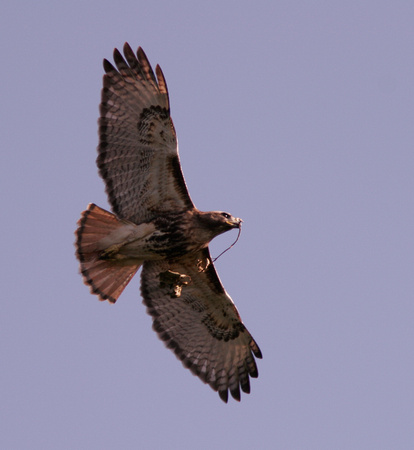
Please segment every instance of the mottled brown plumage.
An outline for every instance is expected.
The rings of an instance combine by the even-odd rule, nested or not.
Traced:
[[[261,359],[261,351],[242,322],[234,304],[220,282],[208,250],[208,244],[217,235],[241,226],[241,220],[221,211],[201,212],[195,207],[188,193],[180,165],[176,135],[171,118],[167,86],[161,70],[157,65],[155,76],[141,47],[134,55],[129,45],[124,45],[124,58],[118,50],[114,51],[115,67],[104,59],[105,71],[100,109],[98,158],[97,163],[100,175],[104,179],[113,214],[91,203],[81,215],[76,233],[76,253],[84,281],[98,298],[114,303],[130,280],[142,265],[141,292],[148,312],[153,318],[153,328],[183,363],[188,368],[203,381],[211,386],[226,403],[229,391],[236,400],[240,400],[240,390],[250,392],[249,377],[258,377],[254,356]]]

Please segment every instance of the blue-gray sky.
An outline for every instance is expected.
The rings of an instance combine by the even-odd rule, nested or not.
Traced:
[[[214,448],[308,450],[413,448],[414,444],[414,282],[413,207],[414,125],[414,3],[410,1],[182,1],[5,1],[0,17],[1,51],[0,101],[2,146],[1,178],[2,208],[2,304],[0,318],[0,447],[11,449],[107,449]],[[90,201],[108,209],[104,186],[96,170],[97,120],[104,59],[125,42],[144,48],[152,64],[160,63],[167,80],[184,173],[193,200],[200,209],[224,209],[245,220],[241,240],[216,263],[219,275],[264,354],[251,394],[225,405],[214,392],[191,375],[158,339],[141,302],[138,276],[133,280],[115,306],[99,302],[82,283],[74,256],[73,233],[80,213]],[[236,235],[226,234],[211,247],[214,256],[230,244]]]

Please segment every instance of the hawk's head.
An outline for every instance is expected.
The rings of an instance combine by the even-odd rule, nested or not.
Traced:
[[[218,211],[212,211],[208,212],[199,212],[198,218],[200,225],[211,233],[212,237],[214,237],[227,231],[232,229],[241,227],[242,219],[237,218],[226,212]]]
[[[211,212],[206,214],[211,214],[211,219],[215,222],[215,226],[223,229],[223,232],[234,228],[240,228],[243,219],[237,218],[226,212],[218,211],[214,211],[216,212]]]

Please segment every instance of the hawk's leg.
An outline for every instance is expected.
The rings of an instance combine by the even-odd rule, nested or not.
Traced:
[[[182,288],[187,285],[191,282],[191,277],[185,274],[182,274],[170,270],[163,272],[161,272],[159,276],[160,280],[160,288],[169,288],[170,290],[169,294],[171,298],[177,298],[181,296]]]

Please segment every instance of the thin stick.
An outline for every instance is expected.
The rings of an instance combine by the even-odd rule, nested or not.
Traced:
[[[238,234],[236,240],[226,249],[220,253],[217,257],[213,258],[212,262],[214,263],[214,262],[226,252],[232,248],[237,242],[240,236],[241,232],[241,224],[240,222]]]

